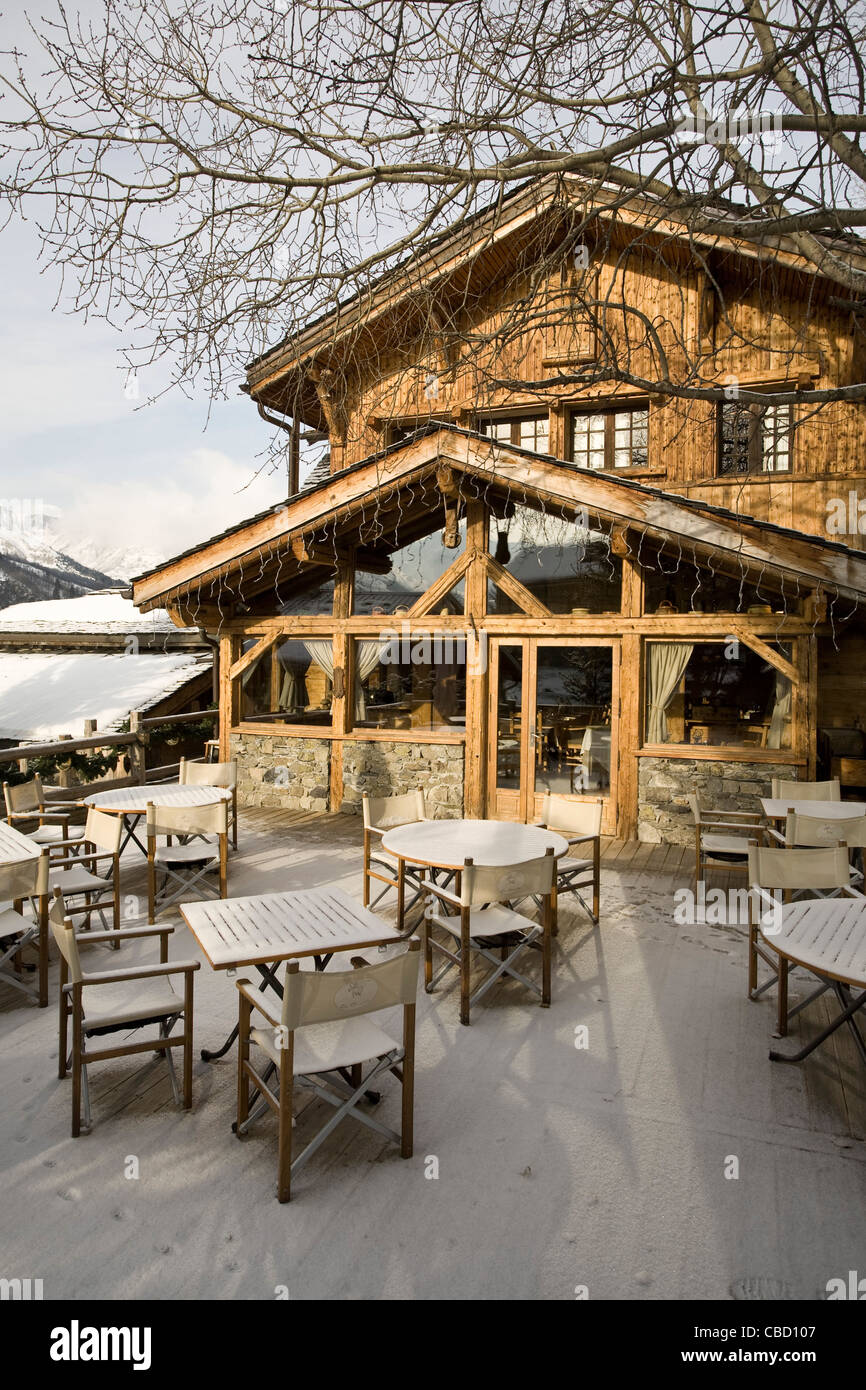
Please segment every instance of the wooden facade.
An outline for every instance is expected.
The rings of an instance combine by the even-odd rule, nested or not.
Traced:
[[[864,352],[856,311],[789,248],[694,240],[683,225],[638,205],[585,208],[575,187],[555,180],[519,193],[496,219],[479,222],[249,367],[248,388],[262,415],[288,428],[295,460],[301,426],[328,435],[331,472],[264,513],[135,582],[134,598],[142,607],[167,606],[178,625],[203,625],[220,637],[221,754],[240,760],[242,798],[258,804],[358,810],[361,795],[425,787],[433,813],[532,819],[546,790],[604,799],[605,832],[657,841],[690,838],[687,795],[696,789],[727,805],[751,805],[775,775],[815,776],[839,750],[866,758],[857,691],[866,574],[856,493],[866,468],[866,411],[858,399],[817,406],[804,395],[862,381]],[[738,404],[741,392],[780,392],[775,405]],[[705,396],[677,393],[697,382]]]

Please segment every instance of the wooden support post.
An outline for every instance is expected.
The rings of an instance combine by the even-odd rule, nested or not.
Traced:
[[[617,731],[617,756],[618,760],[616,833],[619,838],[630,839],[636,835],[638,814],[638,782],[639,760],[636,755],[641,743],[641,638],[636,634],[624,634],[621,641],[621,654],[619,687],[620,695],[620,710]]]
[[[487,580],[485,560],[489,519],[487,509],[482,501],[470,501],[467,507],[467,554],[471,557],[465,573],[465,613],[472,635],[467,644],[467,657],[472,656],[473,660],[467,664],[466,689],[466,737],[464,749],[464,817],[483,818],[486,813],[488,674],[488,651],[485,627]]]
[[[353,686],[351,667],[351,640],[343,631],[333,636],[334,683],[332,703],[332,722],[335,733],[343,735],[349,731],[352,711],[351,706]],[[330,749],[329,810],[336,813],[341,809],[343,797],[343,738],[331,738]]]
[[[219,679],[220,685],[219,708],[219,756],[221,762],[230,761],[230,731],[235,719],[233,687],[231,672],[234,638],[230,635],[225,635],[220,638],[219,655]]]
[[[130,774],[134,781],[140,784],[144,784],[146,780],[146,751],[144,739],[144,733],[141,726],[141,715],[137,710],[130,713],[130,732],[136,735],[136,742],[130,745],[130,755],[131,763]]]

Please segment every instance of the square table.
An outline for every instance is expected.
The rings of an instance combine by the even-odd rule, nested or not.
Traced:
[[[403,939],[398,931],[337,887],[279,892],[182,904],[180,910],[213,970],[233,970],[241,966],[254,966],[262,977],[261,990],[271,988],[282,999],[283,989],[275,976],[279,963],[295,958],[314,957],[317,969],[324,969],[334,952],[398,943]],[[237,1025],[219,1051],[202,1050],[201,1057],[208,1062],[224,1055],[237,1037]]]

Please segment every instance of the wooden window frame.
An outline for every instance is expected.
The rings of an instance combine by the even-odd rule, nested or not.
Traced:
[[[650,416],[649,402],[643,400],[638,402],[624,401],[615,403],[607,402],[593,408],[571,407],[568,416],[568,450],[571,462],[590,471],[625,475],[630,472],[643,471],[651,468],[649,436]],[[647,433],[647,459],[641,463],[630,462],[626,465],[616,465],[615,416],[622,414],[632,414],[645,413]],[[589,463],[581,463],[575,456],[574,423],[577,418],[598,416],[604,419],[604,466],[600,469],[593,469]]]
[[[723,421],[725,408],[738,406],[738,401],[717,401],[715,416],[716,446],[716,461],[715,476],[720,479],[737,478],[788,476],[794,472],[794,455],[796,432],[796,422],[793,404],[770,406],[745,406],[744,410],[777,411],[787,411],[789,422],[787,432],[787,467],[764,468],[763,461],[765,456],[763,448],[763,428],[758,438],[759,447],[756,451],[755,467],[747,457],[747,468],[722,471],[723,451]],[[774,424],[774,459],[777,442],[784,432]],[[748,440],[746,447],[747,456],[752,451],[752,441]],[[778,388],[770,387],[752,387],[753,390],[772,390]]]
[[[546,455],[550,453],[552,428],[549,410],[525,410],[517,414],[504,414],[494,413],[489,416],[481,416],[477,422],[479,431],[496,442],[509,442],[515,447],[526,449],[530,452]],[[531,449],[520,441],[520,425],[528,421],[546,422],[547,444],[545,450]],[[491,431],[495,425],[510,425],[510,441],[497,441]]]
[[[259,734],[264,732],[289,736],[327,739],[332,737],[336,730],[335,707],[337,699],[336,688],[332,688],[330,717],[327,723],[317,724],[285,722],[274,716],[275,712],[271,711],[259,718],[244,719],[241,713],[243,697],[240,681],[244,671],[230,674],[232,721],[231,733]],[[328,635],[311,632],[300,633],[293,630],[262,632],[252,630],[238,635],[239,655],[232,664],[232,672],[243,657],[242,649],[244,641],[253,640],[263,644],[259,656],[268,653],[272,658],[274,649],[285,641],[331,641],[332,653],[336,650],[334,633]],[[338,685],[338,669],[335,663],[333,687]],[[346,676],[345,669],[341,667],[342,673],[341,679],[345,685]]]

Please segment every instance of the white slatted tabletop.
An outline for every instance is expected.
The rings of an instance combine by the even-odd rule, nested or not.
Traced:
[[[866,899],[835,898],[800,901],[782,907],[779,930],[761,930],[773,949],[790,959],[829,978],[860,987],[866,986]]]
[[[0,822],[0,863],[9,865],[23,862],[29,859],[38,859],[42,848],[31,838],[5,822]]]
[[[402,940],[398,932],[339,888],[326,888],[280,892],[183,904],[180,910],[211,966],[218,970],[331,953],[353,948],[395,943]]]
[[[85,804],[107,812],[128,815],[144,815],[148,802],[160,806],[188,807],[210,805],[231,797],[231,790],[207,786],[188,785],[177,783],[165,783],[153,785],[139,785],[93,794],[83,799]]]
[[[761,804],[764,815],[771,820],[785,820],[789,809],[799,815],[831,820],[839,819],[856,818],[866,815],[866,803],[854,801],[826,801],[786,798],[779,799],[761,798]]]

